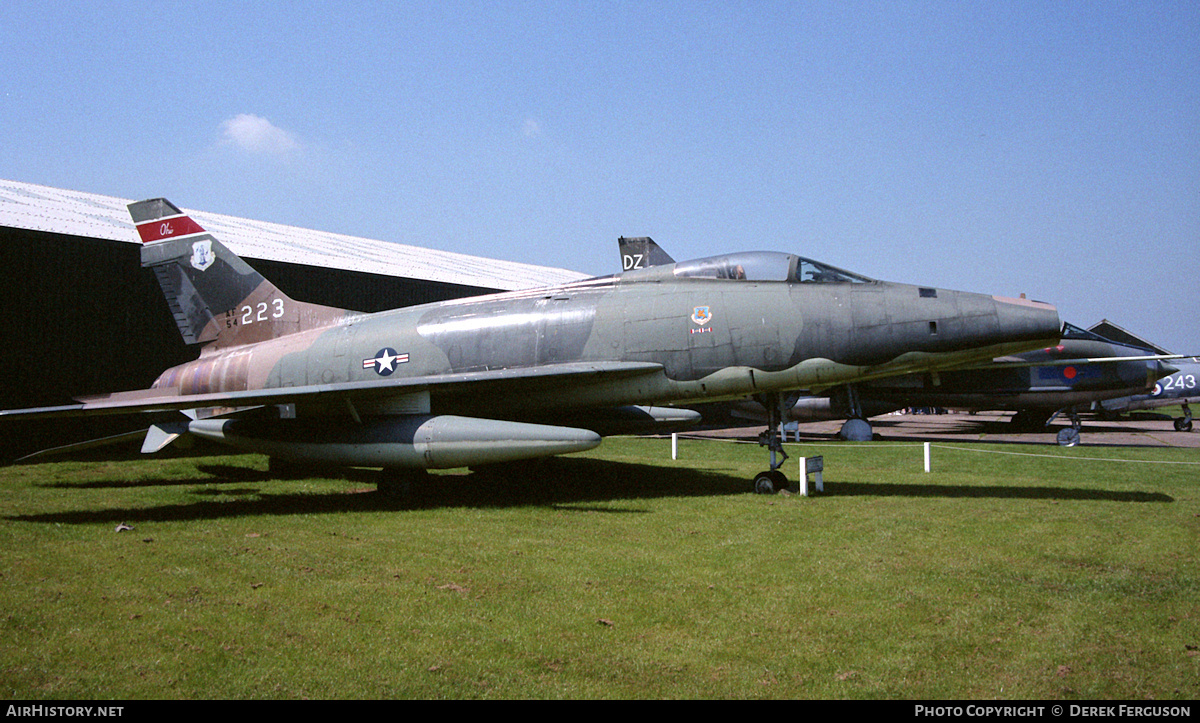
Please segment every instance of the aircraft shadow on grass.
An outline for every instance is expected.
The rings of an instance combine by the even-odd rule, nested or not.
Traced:
[[[269,472],[222,464],[198,464],[197,470],[211,476],[155,481],[95,481],[80,485],[54,484],[58,487],[122,488],[158,486],[201,486],[191,493],[203,499],[193,503],[9,516],[11,521],[74,524],[186,521],[250,516],[391,511],[446,508],[502,508],[526,506],[549,506],[565,510],[644,515],[646,508],[614,507],[600,503],[674,497],[697,497],[746,494],[748,490],[744,478],[735,471],[685,469],[592,459],[550,458],[535,464],[514,465],[470,474],[433,475],[415,484],[403,495],[383,495],[374,490],[375,473],[365,470],[345,470],[334,476],[361,485],[343,491],[319,493],[271,492],[278,479]],[[982,498],[1028,500],[1069,500],[1133,503],[1170,503],[1174,498],[1158,492],[1098,490],[1067,487],[967,486],[954,485],[842,482],[827,478],[823,497],[887,497]]]
[[[166,480],[96,481],[79,484],[57,483],[43,486],[82,488],[120,488],[162,486],[203,486],[191,493],[206,499],[194,503],[9,516],[7,520],[72,524],[203,520],[244,516],[365,512],[447,508],[501,508],[527,506],[561,507],[568,510],[619,513],[644,513],[646,509],[617,508],[593,503],[674,497],[694,497],[744,494],[747,490],[745,479],[731,473],[586,459],[550,458],[541,461],[465,474],[432,475],[412,485],[405,495],[388,495],[375,492],[376,473],[368,470],[337,470],[329,476],[362,485],[342,491],[318,493],[272,492],[272,487],[282,484],[271,473],[223,464],[197,465],[199,471],[213,476]]]

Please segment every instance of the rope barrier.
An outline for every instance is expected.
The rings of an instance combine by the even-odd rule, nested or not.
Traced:
[[[931,444],[932,447],[967,452],[998,454],[1056,459],[1068,461],[1095,461],[1154,464],[1172,464],[1200,466],[1200,462],[1159,460],[1136,460],[1112,458],[1084,457],[1073,457],[1058,455],[1052,455],[1016,452],[996,450],[965,448],[939,444]]]
[[[1084,461],[1144,464],[1166,464],[1200,466],[1200,462],[1161,460],[1142,460],[1041,454],[990,449],[981,449],[925,442],[897,443],[846,444],[845,442],[784,442],[786,447],[835,447],[842,450],[862,451],[892,448],[904,448],[927,445],[933,447],[955,451],[1055,459],[1066,461]],[[720,441],[749,444],[758,444],[758,441],[730,438],[680,434],[679,437],[699,441]]]

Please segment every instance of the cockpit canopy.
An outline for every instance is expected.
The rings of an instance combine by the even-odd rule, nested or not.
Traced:
[[[1154,354],[1159,353],[1155,350],[1150,348],[1111,339],[1105,337],[1092,331],[1087,330],[1067,322],[1064,322],[1061,334],[1062,341],[1068,340],[1102,342],[1107,344],[1126,347],[1146,352],[1148,354]]]
[[[676,263],[673,274],[680,278],[700,278],[757,281],[785,281],[801,283],[872,283],[872,279],[806,258],[780,252],[745,252]]]
[[[1081,328],[1068,322],[1064,322],[1061,334],[1063,339],[1076,339],[1112,343],[1111,340],[1105,338],[1093,332]]]

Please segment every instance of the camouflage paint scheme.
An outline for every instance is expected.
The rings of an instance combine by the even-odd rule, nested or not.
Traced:
[[[820,391],[839,385],[903,373],[944,369],[1058,343],[1059,321],[1055,307],[1036,302],[872,280],[788,253],[754,252],[655,266],[545,289],[503,293],[366,314],[292,301],[170,203],[158,198],[129,205],[143,245],[142,265],[154,269],[185,340],[204,345],[197,360],[166,370],[150,389],[80,399],[80,405],[0,412],[4,416],[56,416],[178,409],[192,420],[150,430],[144,450],[153,451],[188,432],[283,458],[362,466],[427,468],[471,465],[583,450],[599,444],[600,434],[695,421],[688,410],[646,406]]]
[[[1175,355],[1158,354],[1155,350],[1115,341],[1070,324],[1064,324],[1059,343],[1046,348],[992,360],[971,368],[915,374],[903,374],[842,385],[817,396],[796,395],[783,417],[802,422],[847,419],[857,421],[857,426],[848,424],[842,435],[869,440],[871,432],[864,419],[908,407],[941,407],[976,411],[997,410],[1016,411],[1015,424],[1034,429],[1058,412],[1076,413],[1106,400],[1158,389],[1155,381],[1177,370],[1162,360],[1179,358]],[[650,238],[620,238],[618,242],[623,268],[638,268],[673,263],[673,259]],[[734,417],[764,420],[769,414],[760,402],[751,400],[738,403],[728,409]],[[1169,378],[1166,383],[1180,389],[1186,388],[1186,379]]]

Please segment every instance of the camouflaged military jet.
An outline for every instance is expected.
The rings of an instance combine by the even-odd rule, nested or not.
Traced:
[[[750,252],[654,266],[550,288],[502,293],[364,314],[292,300],[164,198],[129,205],[142,243],[142,264],[156,274],[184,340],[201,346],[199,359],[165,370],[150,389],[81,398],[74,405],[0,412],[0,416],[18,418],[180,410],[187,418],[150,428],[142,451],[154,453],[186,434],[292,462],[383,468],[382,488],[404,471],[475,466],[588,450],[600,444],[601,435],[669,428],[699,417],[680,404],[757,397],[778,421],[788,395],[901,373],[944,369],[1057,343],[1060,323],[1055,307],[1038,302],[878,281],[789,253]],[[769,444],[771,468],[756,478],[760,487],[784,487],[777,435]]]
[[[844,440],[867,441],[874,437],[868,418],[908,407],[944,407],[965,410],[1014,410],[1013,425],[1025,430],[1043,429],[1055,415],[1070,416],[1071,426],[1058,432],[1059,445],[1073,446],[1079,442],[1081,425],[1079,413],[1110,399],[1161,388],[1155,381],[1179,371],[1163,361],[1182,358],[1137,342],[1119,342],[1070,324],[1063,324],[1060,341],[1047,348],[990,360],[984,363],[938,373],[911,373],[860,381],[828,389],[819,395],[794,395],[781,419],[802,422],[846,420],[838,436]],[[673,259],[649,237],[621,238],[617,240],[623,268],[630,269],[673,263]],[[768,416],[758,399],[706,407],[706,417],[765,420]],[[1171,375],[1164,382],[1165,388],[1185,388],[1186,379]],[[1177,422],[1177,429],[1190,422],[1190,411],[1184,406],[1187,422]]]

